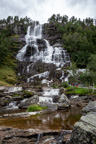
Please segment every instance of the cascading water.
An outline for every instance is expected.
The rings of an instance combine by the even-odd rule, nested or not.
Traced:
[[[63,48],[60,43],[55,44],[55,46],[50,46],[49,41],[43,38],[42,31],[42,25],[38,24],[40,25],[35,25],[33,29],[32,26],[29,26],[27,31],[27,35],[25,37],[26,41],[26,45],[19,51],[16,57],[19,61],[23,62],[27,62],[29,63],[26,67],[26,69],[24,66],[23,71],[24,74],[25,69],[27,73],[29,73],[31,68],[31,71],[35,62],[36,63],[37,61],[41,61],[42,63],[53,64],[57,67],[63,67],[66,63],[70,63],[70,59],[67,53]],[[28,81],[26,82],[29,82],[31,77],[32,80],[32,76],[26,80]],[[43,48],[42,46],[43,43]]]
[[[50,46],[49,42],[48,41],[48,40],[42,38],[42,25],[35,25],[34,29],[32,30],[31,26],[28,27],[27,34],[25,37],[26,39],[26,44],[18,53],[16,58],[20,61],[24,61],[26,60],[26,56],[25,56],[28,45],[29,46],[34,49],[35,49],[35,53],[31,55],[29,61],[35,62],[34,61],[40,60],[45,63],[52,63],[59,67],[60,65],[63,66],[64,66],[65,63],[69,61],[70,61],[69,56],[67,56],[65,49],[64,51],[62,47],[54,47]],[[45,50],[39,51],[37,41],[38,39],[42,39],[45,43],[46,47]]]

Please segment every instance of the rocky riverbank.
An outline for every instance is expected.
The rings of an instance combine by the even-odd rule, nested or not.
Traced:
[[[20,143],[27,144],[45,144],[52,143],[56,144],[65,143],[65,141],[69,138],[72,131],[70,130],[53,131],[47,131],[49,130],[42,131],[38,129],[32,130],[33,129],[27,130],[23,130],[12,128],[7,128],[1,127],[0,130],[0,142],[3,144],[8,144],[6,143],[14,144],[12,143],[17,144],[22,144]]]
[[[96,101],[92,102],[90,102],[87,106],[83,108],[83,115],[85,115],[81,117],[80,121],[75,124],[74,127],[69,143],[68,141],[67,144],[96,144]]]

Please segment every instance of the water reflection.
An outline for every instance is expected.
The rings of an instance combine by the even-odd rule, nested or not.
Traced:
[[[65,112],[64,111],[60,111],[52,112],[45,114],[41,114],[33,116],[32,116],[29,118],[13,118],[15,117],[11,118],[0,118],[0,126],[5,126],[26,129],[30,128],[35,129],[39,129],[46,130],[44,129],[55,130],[60,130],[61,128],[66,129],[73,129],[73,127],[74,123],[80,119],[81,114],[81,110],[80,108],[76,109],[78,108],[71,108],[71,109]]]

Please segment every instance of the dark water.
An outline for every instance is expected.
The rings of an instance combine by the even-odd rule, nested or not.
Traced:
[[[73,127],[74,123],[78,121],[80,119],[81,115],[81,108],[71,108],[71,109],[65,112],[63,111],[57,111],[45,114],[41,114],[33,116],[32,116],[29,118],[13,118],[15,117],[7,118],[0,118],[0,126],[4,126],[17,128],[24,129],[36,129],[47,130],[45,129],[50,130],[61,130],[61,128],[68,130],[69,129],[73,129]],[[21,112],[17,110],[18,111],[13,111],[7,112],[5,113],[10,113]],[[4,113],[3,111],[0,115],[4,114]]]

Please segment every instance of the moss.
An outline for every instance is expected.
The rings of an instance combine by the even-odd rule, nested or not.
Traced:
[[[18,94],[14,94],[13,97],[19,97],[21,95]]]
[[[30,91],[25,91],[24,90],[23,95],[30,96],[34,96],[34,93]]]
[[[18,38],[21,36],[19,35],[14,35],[10,37],[15,38],[13,37]]]
[[[27,108],[27,112],[28,112],[41,111],[41,110],[46,109],[48,108],[46,107],[47,106],[43,107],[39,105],[32,105]]]

